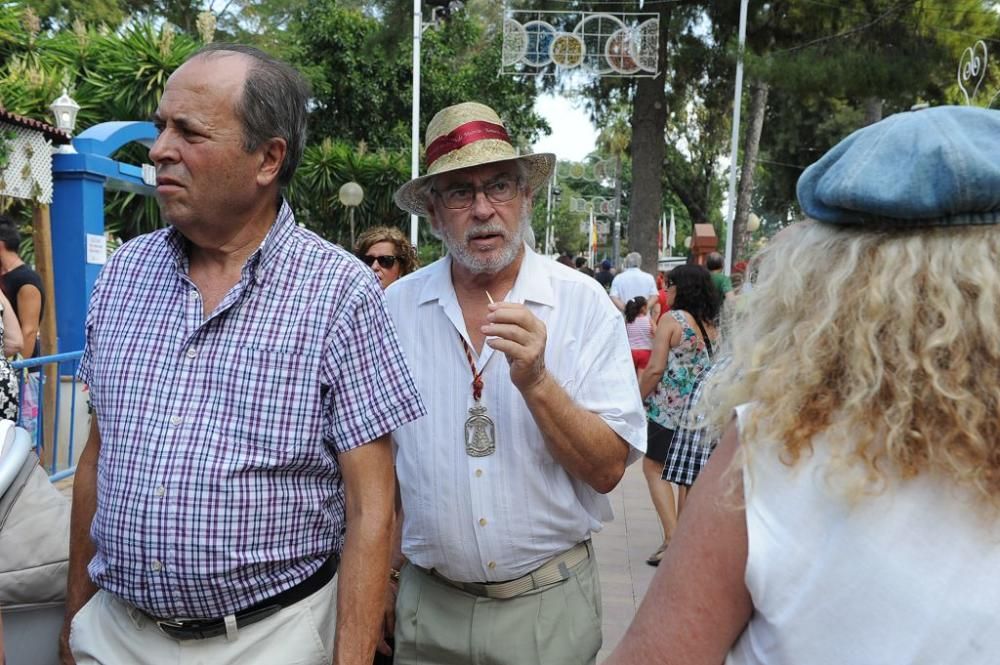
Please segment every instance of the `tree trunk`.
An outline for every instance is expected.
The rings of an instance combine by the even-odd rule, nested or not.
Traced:
[[[882,119],[883,107],[883,99],[874,96],[870,96],[863,99],[864,113],[863,126],[867,126],[876,123]]]
[[[631,151],[633,180],[630,201],[628,233],[629,250],[641,252],[643,270],[656,275],[658,259],[657,235],[662,206],[662,176],[664,156],[664,135],[667,115],[665,81],[667,39],[671,15],[671,7],[661,5],[659,12],[659,33],[658,76],[654,78],[638,78],[635,97],[633,102]]]
[[[746,251],[749,240],[747,229],[747,221],[750,210],[754,175],[769,91],[769,84],[760,80],[754,80],[751,84],[751,93],[746,134],[744,138],[743,159],[733,225],[734,250],[732,254],[734,262],[746,257]]]

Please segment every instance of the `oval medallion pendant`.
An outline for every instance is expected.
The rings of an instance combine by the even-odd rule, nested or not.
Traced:
[[[482,457],[492,455],[495,451],[495,427],[493,421],[487,414],[487,409],[477,401],[469,410],[469,415],[465,424],[465,443],[467,454],[473,457]]]

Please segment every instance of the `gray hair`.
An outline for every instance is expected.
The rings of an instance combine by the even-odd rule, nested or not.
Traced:
[[[211,43],[198,50],[190,59],[235,53],[248,58],[251,62],[244,85],[242,96],[236,105],[236,112],[243,124],[243,149],[250,153],[272,138],[282,138],[286,143],[286,153],[278,174],[278,182],[283,187],[289,184],[301,160],[306,141],[307,119],[307,102],[311,94],[309,85],[299,72],[291,66],[254,47],[240,44],[222,43]]]
[[[642,260],[641,254],[638,252],[630,252],[624,259],[624,269],[636,268],[640,267]]]

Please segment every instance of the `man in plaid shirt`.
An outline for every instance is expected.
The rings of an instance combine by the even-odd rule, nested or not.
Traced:
[[[154,118],[161,133],[149,153],[157,171],[157,201],[169,227],[132,240],[115,253],[101,273],[92,295],[80,376],[89,385],[96,416],[75,479],[68,600],[62,652],[65,663],[338,663],[371,664],[386,590],[394,482],[389,433],[424,413],[373,272],[345,251],[300,228],[282,195],[303,153],[308,88],[296,71],[253,48],[215,43],[194,55],[169,78]]]

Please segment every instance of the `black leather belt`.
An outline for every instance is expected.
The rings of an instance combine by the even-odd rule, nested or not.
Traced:
[[[299,601],[313,594],[332,580],[338,568],[339,560],[338,555],[332,555],[315,573],[297,585],[235,614],[236,626],[240,628],[258,622]],[[152,620],[163,633],[177,640],[188,640],[205,639],[226,634],[225,618],[205,619],[164,619],[143,613]]]

